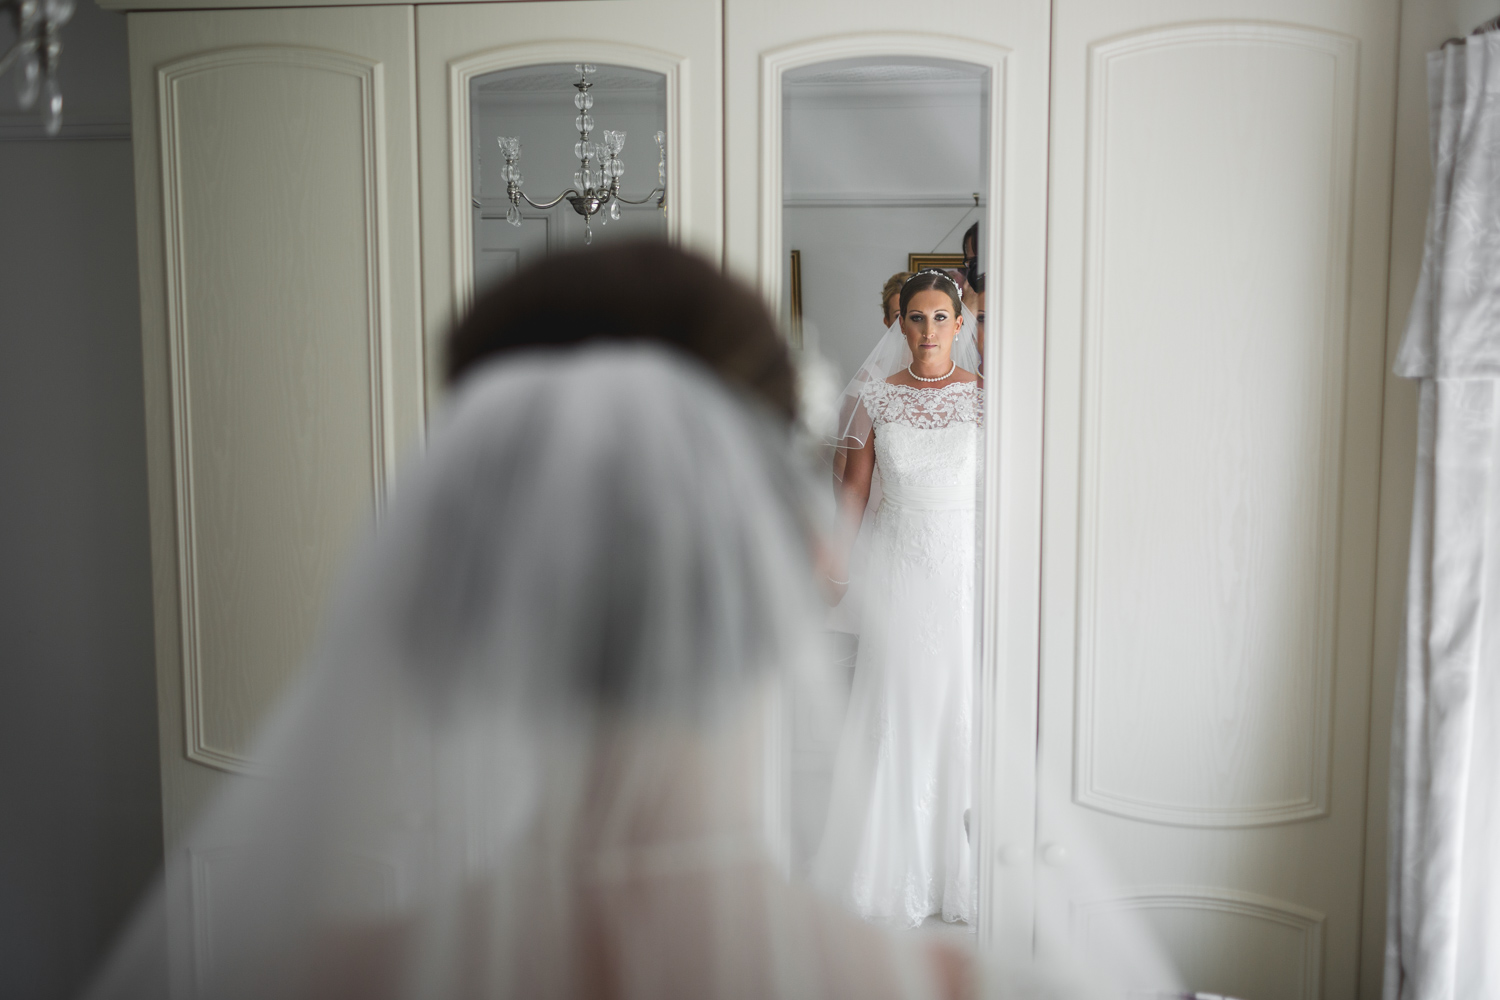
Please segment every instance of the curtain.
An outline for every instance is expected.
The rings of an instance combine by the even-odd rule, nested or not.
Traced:
[[[1447,45],[1429,56],[1429,110],[1434,182],[1421,278],[1394,369],[1397,375],[1421,380],[1417,464],[1403,654],[1395,701],[1385,1000],[1500,1000],[1500,383],[1500,33],[1491,32]]]

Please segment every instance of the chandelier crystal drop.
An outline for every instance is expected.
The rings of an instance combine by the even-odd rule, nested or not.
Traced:
[[[621,218],[620,205],[643,205],[654,201],[658,209],[665,210],[667,189],[664,131],[657,131],[654,136],[659,155],[657,186],[640,200],[621,195],[620,186],[625,167],[621,158],[626,138],[625,131],[603,130],[601,143],[591,139],[596,122],[590,112],[594,104],[591,75],[598,69],[594,64],[581,63],[574,66],[581,78],[573,85],[577,91],[573,99],[575,111],[574,126],[580,135],[572,151],[579,167],[573,173],[573,186],[549,201],[535,202],[522,191],[523,180],[518,166],[522,145],[517,137],[497,137],[505,162],[501,172],[510,206],[505,219],[513,226],[522,225],[521,202],[541,210],[551,209],[566,199],[584,220],[584,243],[592,243],[592,220],[598,214],[600,226]]]
[[[15,42],[0,57],[0,76],[15,65],[15,83],[17,102],[22,111],[29,111],[40,99],[43,124],[47,135],[55,136],[61,130],[63,99],[56,75],[62,49],[60,30],[74,14],[74,0],[0,0],[0,10],[9,11]]]

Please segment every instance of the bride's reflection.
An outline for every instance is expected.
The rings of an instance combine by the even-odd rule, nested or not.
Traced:
[[[847,704],[840,732],[802,735],[793,754],[794,869],[867,920],[903,927],[945,922],[973,928],[977,898],[972,752],[982,711],[974,703],[977,637],[975,612],[976,536],[984,394],[980,376],[983,286],[979,255],[988,146],[988,77],[980,67],[948,61],[890,57],[829,62],[800,68],[784,76],[783,228],[795,293],[784,305],[800,322],[805,348],[826,358],[846,388],[838,412],[832,473],[838,531],[827,564],[827,589],[835,603],[827,622],[845,666]],[[873,324],[875,291],[879,291],[884,323]]]
[[[850,557],[857,538],[863,540],[862,607],[852,692],[836,755],[826,830],[812,862],[812,880],[869,920],[917,927],[931,916],[972,923],[975,893],[969,836],[973,711],[975,528],[982,391],[977,382],[978,346],[956,282],[941,271],[920,271],[899,288],[899,316],[851,382],[842,402],[838,444],[843,459],[837,488],[840,537],[831,584],[838,597],[849,582]],[[883,496],[869,511],[872,478],[879,467]]]

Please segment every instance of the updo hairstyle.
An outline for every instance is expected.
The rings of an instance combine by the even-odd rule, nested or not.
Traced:
[[[927,290],[938,290],[948,295],[952,303],[954,316],[961,316],[962,304],[957,284],[947,275],[935,270],[922,270],[915,274],[902,285],[899,302],[901,315],[904,316],[911,300],[914,295]]]
[[[446,378],[450,386],[480,362],[511,351],[540,348],[565,348],[588,343],[623,341],[652,341],[668,344],[700,361],[727,383],[748,393],[790,421],[797,415],[794,372],[788,350],[762,298],[705,260],[660,241],[640,241],[549,255],[482,293],[446,343]]]
[[[885,282],[882,288],[880,302],[883,313],[891,296],[897,294],[903,286],[912,276],[913,272],[902,271],[894,274]]]

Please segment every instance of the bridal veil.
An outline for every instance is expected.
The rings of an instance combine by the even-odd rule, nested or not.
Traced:
[[[898,319],[891,323],[844,389],[838,404],[838,421],[830,440],[839,452],[860,449],[867,442],[873,423],[862,402],[864,390],[871,382],[882,382],[911,365],[914,360]],[[977,319],[967,305],[960,308],[962,324],[952,347],[952,361],[959,368],[979,375],[982,361],[977,340]]]
[[[89,995],[93,998],[546,998],[917,997],[933,995],[929,957],[916,941],[898,944],[791,885],[781,876],[782,758],[789,712],[819,712],[818,673],[823,666],[800,477],[789,461],[785,421],[767,417],[695,362],[658,346],[617,344],[509,354],[468,374],[372,539],[347,575],[312,660],[256,741],[257,774],[233,782],[168,859],[164,885],[146,904]]]

